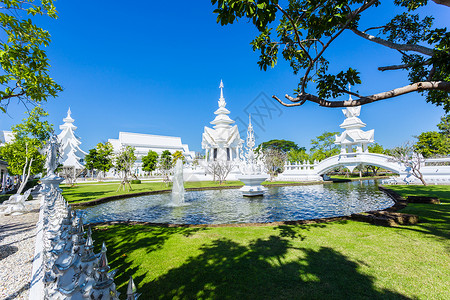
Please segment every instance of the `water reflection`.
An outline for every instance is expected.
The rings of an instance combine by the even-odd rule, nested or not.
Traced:
[[[264,197],[251,198],[243,197],[239,190],[230,189],[186,192],[185,201],[191,205],[176,207],[166,206],[171,200],[171,193],[165,193],[118,200],[86,208],[86,223],[92,222],[125,220],[180,224],[213,224],[284,221],[291,220],[303,220],[327,217],[343,216],[359,212],[386,208],[393,204],[392,200],[378,189],[375,181],[354,182],[300,186],[270,187]]]

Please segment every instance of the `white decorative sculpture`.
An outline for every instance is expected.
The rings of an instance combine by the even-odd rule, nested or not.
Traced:
[[[268,176],[262,172],[263,168],[261,164],[258,164],[253,147],[255,146],[255,141],[253,128],[251,122],[251,116],[249,116],[249,124],[247,134],[247,144],[245,158],[240,164],[240,170],[242,175],[237,176],[237,179],[243,182],[244,186],[240,189],[244,196],[262,196],[267,189],[260,184],[268,178]]]
[[[374,141],[374,129],[368,131],[364,131],[361,129],[367,125],[358,118],[361,110],[361,106],[357,106],[355,107],[349,107],[342,110],[342,111],[346,118],[340,127],[346,130],[340,135],[336,137],[335,144],[340,145],[341,147],[341,154],[349,153],[353,153],[353,147],[356,147],[356,152],[360,153],[364,152],[368,152],[368,144],[373,143]],[[349,101],[352,100],[351,95],[349,97]]]
[[[71,111],[69,107],[66,118],[63,118],[64,124],[59,126],[62,131],[58,136],[58,140],[60,144],[60,150],[61,156],[59,162],[65,167],[72,167],[78,170],[85,168],[81,162],[84,158],[87,153],[83,151],[80,147],[81,143],[80,138],[74,133],[77,128],[74,124],[74,120],[71,116]]]
[[[58,165],[58,164],[59,142],[56,136],[54,135],[53,134],[47,144],[46,153],[45,170],[46,168],[47,173],[47,177],[54,177],[56,176],[55,171]]]

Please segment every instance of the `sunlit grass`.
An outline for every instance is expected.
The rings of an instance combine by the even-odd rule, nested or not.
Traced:
[[[99,228],[94,233],[98,252],[102,241],[106,241],[111,267],[120,269],[115,279],[121,293],[125,293],[127,280],[132,274],[143,299],[369,299],[446,299],[450,293],[449,285],[450,275],[449,235],[450,231],[450,186],[391,186],[402,195],[417,194],[439,196],[443,205],[410,204],[404,212],[416,213],[423,221],[415,226],[384,227],[351,221],[345,221],[322,224],[287,226],[200,228],[177,228],[119,225]]]

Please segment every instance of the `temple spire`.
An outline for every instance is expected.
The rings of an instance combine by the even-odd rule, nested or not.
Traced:
[[[349,82],[348,85],[348,91],[351,92],[351,86]],[[349,99],[350,101],[353,100],[351,94],[349,94]]]
[[[219,87],[221,90],[220,98],[223,98],[223,89],[224,87],[222,79],[221,80]]]

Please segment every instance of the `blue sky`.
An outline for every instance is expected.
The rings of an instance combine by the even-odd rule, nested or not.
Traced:
[[[51,75],[65,90],[55,99],[51,99],[44,107],[50,114],[49,120],[54,124],[57,133],[69,106],[82,141],[81,147],[86,151],[109,138],[117,138],[120,131],[178,136],[195,151],[201,151],[201,136],[204,126],[210,126],[219,96],[219,82],[223,79],[225,96],[231,115],[243,132],[249,112],[253,114],[258,143],[272,139],[289,139],[309,149],[311,140],[325,131],[341,131],[339,125],[345,119],[340,109],[328,109],[309,102],[302,107],[285,108],[270,99],[273,94],[283,97],[297,86],[298,77],[293,75],[287,63],[280,61],[276,68],[263,72],[257,65],[258,53],[253,52],[249,44],[257,33],[251,24],[243,21],[224,27],[217,24],[210,1],[137,1],[132,4],[116,1],[82,1],[54,1],[60,16],[57,20],[40,17],[35,21],[51,33],[52,41],[47,51],[52,66]],[[396,98],[362,106],[361,118],[369,129],[375,129],[375,141],[387,147],[399,145],[424,131],[435,130],[440,118],[444,113],[442,109],[427,103],[419,94],[410,94]],[[362,94],[372,94],[407,84],[406,75],[400,71],[378,72],[377,66],[400,63],[395,52],[346,33],[335,42],[335,47],[325,56],[331,61],[330,70],[334,71],[352,66],[361,72],[363,84],[354,88]],[[25,110],[22,105],[11,104],[7,115],[0,116],[0,129],[8,130],[23,119]],[[372,10],[370,16],[361,21],[369,26],[381,25],[397,12],[392,6],[383,6]],[[431,3],[426,8],[427,13],[433,15],[440,26],[450,26],[450,9]]]

